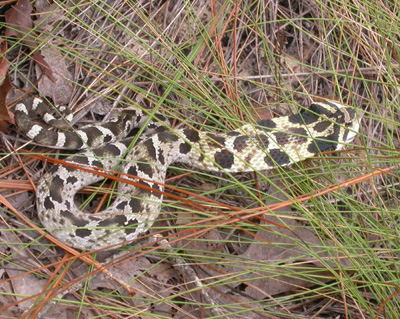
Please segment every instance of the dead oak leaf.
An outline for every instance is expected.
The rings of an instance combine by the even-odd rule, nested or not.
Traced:
[[[37,47],[36,39],[37,35],[32,31],[33,23],[32,18],[31,20],[32,7],[29,0],[18,0],[16,4],[10,9],[5,13],[6,22],[9,26],[4,33],[8,37],[15,37],[20,38],[25,45],[32,51],[32,57],[40,67],[45,75],[53,81],[53,78],[51,69],[42,56]]]
[[[0,39],[0,50],[1,54],[0,61],[0,77],[1,81],[0,86],[0,130],[5,133],[9,123],[14,123],[12,115],[9,112],[6,105],[6,98],[12,86],[9,77],[8,73],[9,63],[5,57],[5,53],[7,49],[7,43],[4,39]]]

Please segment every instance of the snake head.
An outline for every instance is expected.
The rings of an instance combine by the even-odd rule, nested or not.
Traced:
[[[325,103],[336,108],[340,112],[344,115],[344,121],[343,125],[345,126],[346,131],[344,132],[343,141],[344,144],[351,143],[354,139],[357,134],[358,134],[360,126],[360,122],[363,115],[362,111],[349,106],[343,105],[333,101],[325,101]]]

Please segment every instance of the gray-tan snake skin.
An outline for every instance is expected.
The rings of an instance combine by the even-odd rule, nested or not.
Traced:
[[[267,170],[279,166],[285,166],[305,159],[328,150],[339,150],[346,144],[353,140],[359,129],[360,117],[354,108],[346,106],[330,101],[312,104],[309,109],[296,114],[262,121],[256,124],[248,124],[227,133],[205,133],[189,128],[170,130],[165,128],[156,130],[152,133],[143,134],[134,147],[129,148],[132,138],[125,138],[133,128],[143,125],[147,118],[142,111],[134,109],[123,109],[106,124],[90,126],[70,132],[49,131],[46,126],[34,123],[29,115],[28,109],[40,109],[45,104],[39,99],[34,99],[27,103],[21,103],[16,106],[15,116],[18,127],[30,138],[40,144],[52,147],[68,149],[87,149],[80,153],[70,157],[66,160],[80,165],[115,170],[122,158],[127,155],[120,166],[123,173],[139,177],[143,188],[135,187],[125,183],[119,183],[117,198],[108,208],[97,214],[87,214],[79,210],[74,203],[74,196],[83,187],[99,181],[103,177],[83,171],[57,165],[53,166],[40,180],[37,189],[37,208],[39,217],[44,227],[54,236],[68,245],[82,250],[107,248],[107,246],[133,241],[148,231],[159,214],[162,200],[163,186],[168,166],[175,162],[184,163],[195,169],[209,171],[243,172],[255,170]],[[54,119],[50,114],[44,114],[45,122],[51,123]]]

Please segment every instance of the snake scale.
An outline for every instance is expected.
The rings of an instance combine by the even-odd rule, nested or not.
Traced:
[[[255,170],[266,170],[295,163],[325,151],[338,150],[353,140],[359,129],[360,116],[354,108],[331,101],[313,104],[307,109],[295,114],[261,121],[256,124],[248,124],[229,132],[206,133],[190,128],[172,130],[162,127],[142,135],[133,148],[129,147],[133,138],[125,138],[133,128],[142,126],[148,118],[143,111],[134,109],[122,109],[106,123],[89,126],[68,132],[50,131],[46,125],[34,123],[29,114],[29,109],[38,110],[44,108],[42,100],[36,98],[24,103],[17,104],[15,111],[16,123],[24,134],[39,144],[62,149],[86,149],[66,160],[83,166],[97,167],[107,170],[114,170],[121,163],[120,171],[134,177],[139,177],[138,183],[144,187],[137,187],[124,183],[119,183],[116,199],[108,208],[96,214],[87,214],[78,209],[74,201],[75,194],[83,187],[102,180],[101,176],[55,164],[40,180],[37,189],[37,208],[40,221],[51,234],[68,245],[81,250],[101,249],[135,240],[148,231],[159,214],[162,201],[166,171],[169,165],[176,162],[185,163],[195,169],[209,171],[243,172]],[[55,119],[52,115],[43,112],[43,120],[51,124]]]

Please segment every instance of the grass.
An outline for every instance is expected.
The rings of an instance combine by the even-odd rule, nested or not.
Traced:
[[[93,110],[82,121],[97,121],[104,105],[148,107],[151,115],[160,112],[174,119],[174,127],[192,126],[202,131],[228,131],[263,118],[289,114],[308,104],[315,98],[333,98],[363,110],[364,115],[360,134],[345,152],[329,154],[284,168],[263,173],[233,174],[197,172],[186,166],[176,165],[170,169],[167,178],[168,189],[158,221],[151,232],[162,232],[170,241],[174,252],[190,263],[219,307],[230,312],[230,318],[397,318],[399,306],[398,262],[399,246],[399,104],[398,100],[399,10],[395,2],[314,1],[308,2],[169,2],[115,2],[75,3],[56,1],[52,7],[38,12],[34,31],[39,35],[41,52],[53,47],[52,54],[66,63],[71,76],[67,81],[72,85],[70,105],[75,112],[95,102]],[[36,293],[28,289],[8,294],[20,275],[38,285],[55,284],[67,288],[77,279],[85,278],[83,287],[74,292],[75,301],[62,300],[53,308],[66,307],[78,317],[205,318],[217,317],[198,293],[199,289],[174,272],[167,257],[172,254],[154,246],[125,252],[127,260],[116,260],[115,275],[136,291],[133,297],[118,285],[94,275],[96,266],[83,269],[77,258],[66,255],[56,260],[56,250],[46,241],[37,237],[32,228],[12,215],[0,227],[5,234],[19,234],[22,242],[13,237],[2,237],[3,249],[13,251],[8,255],[3,252],[3,265],[9,279],[3,278],[3,311],[20,311],[19,315],[32,316],[17,297],[18,292],[27,297]],[[9,43],[10,73],[14,83],[28,83],[28,87],[43,93],[34,76],[38,72],[28,50],[21,50],[21,40]],[[22,179],[27,175],[40,176],[41,163],[31,161],[22,172],[15,156],[7,157],[9,150],[4,149],[2,164],[3,179]],[[27,197],[27,185],[21,192],[2,191],[17,210],[22,211],[21,200],[32,205],[32,197]],[[37,291],[39,297],[51,296],[44,288]],[[53,67],[54,74],[67,75],[61,68]],[[36,215],[25,213],[30,220],[37,223]],[[34,148],[35,153],[44,154],[45,149]],[[39,303],[31,311],[39,310],[43,306]]]

